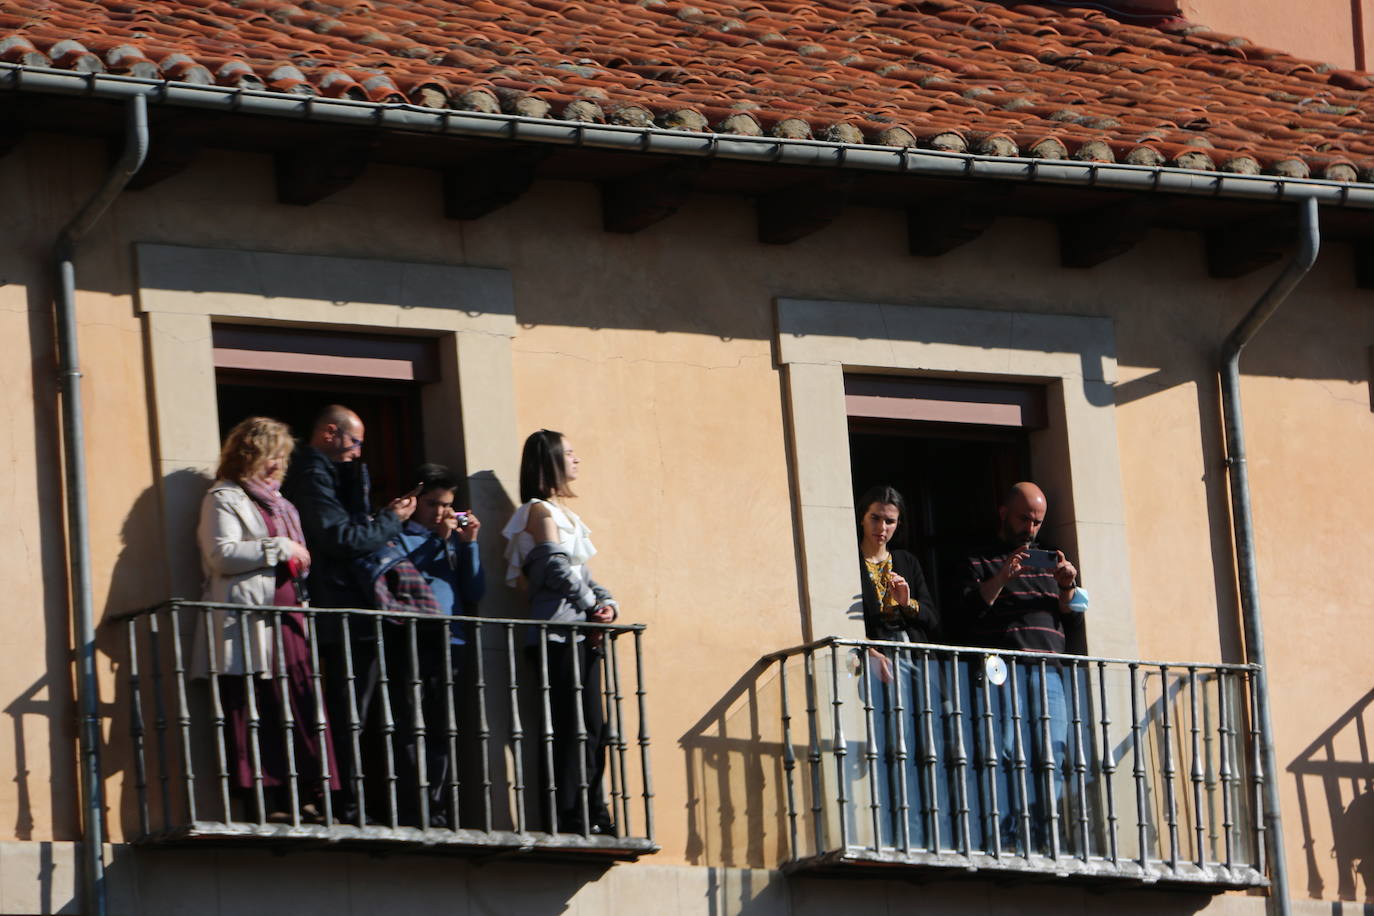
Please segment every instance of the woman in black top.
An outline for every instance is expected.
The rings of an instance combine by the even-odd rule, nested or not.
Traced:
[[[870,487],[858,502],[859,551],[865,635],[870,639],[928,643],[940,640],[939,618],[919,563],[913,554],[904,549],[906,532],[904,499],[894,488],[884,485]]]
[[[871,775],[878,780],[883,815],[879,839],[883,846],[921,851],[956,846],[949,803],[949,776],[944,750],[943,682],[948,664],[935,654],[896,647],[869,647],[867,689],[871,692],[879,770]],[[896,489],[881,484],[866,491],[857,503],[860,580],[866,638],[901,643],[932,643],[941,639],[940,619],[917,558],[905,549],[905,504]],[[932,799],[938,799],[938,812],[932,809]]]

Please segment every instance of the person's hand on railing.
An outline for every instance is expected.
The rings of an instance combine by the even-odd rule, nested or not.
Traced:
[[[891,659],[881,651],[875,647],[869,647],[868,652],[870,657],[873,661],[872,664],[876,665],[876,671],[881,682],[886,684],[893,682],[893,665]]]

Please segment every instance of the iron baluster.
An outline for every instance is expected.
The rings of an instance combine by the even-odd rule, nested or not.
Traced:
[[[1042,775],[1044,805],[1048,816],[1048,833],[1050,857],[1056,861],[1059,856],[1059,815],[1057,799],[1057,786],[1059,778],[1058,766],[1055,760],[1052,723],[1049,709],[1048,680],[1050,674],[1047,662],[1042,659],[1038,663],[1040,706],[1041,758],[1040,768]]]
[[[138,656],[137,634],[138,618],[130,618],[127,622],[127,635],[129,652],[128,681],[130,696],[130,734],[135,766],[135,779],[139,810],[140,836],[145,838],[150,832],[150,814],[147,795],[147,780],[145,750],[145,729],[143,715],[143,703]],[[226,809],[225,820],[230,820]]]
[[[222,619],[222,612],[202,611],[205,622],[205,641],[207,652],[208,682],[218,770],[218,784],[223,821],[227,824],[233,820],[230,800],[228,758],[226,746],[226,716],[220,692],[218,661],[220,653],[218,649],[220,627],[216,624]]]
[[[1107,810],[1109,857],[1114,867],[1119,865],[1118,820],[1115,801],[1114,780],[1117,765],[1111,732],[1112,721],[1109,712],[1106,671],[1106,662],[1097,662],[1100,709],[1100,723],[1102,734],[1102,752],[1101,769],[1105,790]]]
[[[290,686],[286,668],[282,616],[281,612],[273,612],[271,616],[271,628],[276,681],[286,768],[288,811],[293,826],[300,826],[300,805],[294,744],[295,718],[291,700]]]
[[[482,810],[484,831],[490,833],[493,828],[493,786],[490,761],[490,743],[491,731],[487,705],[487,696],[483,639],[484,625],[479,621],[474,627],[475,687],[477,699],[479,765],[482,784]]]
[[[787,813],[789,830],[789,848],[792,860],[798,859],[800,855],[798,844],[798,814],[796,802],[795,781],[796,758],[791,731],[791,716],[787,685],[787,657],[778,659],[783,748],[783,764],[785,776]]]
[[[956,775],[955,800],[961,853],[966,857],[971,854],[971,846],[967,781],[968,758],[964,735],[964,718],[960,684],[962,671],[959,654],[955,652],[950,659],[951,711],[953,726],[953,742],[952,763]]]
[[[318,646],[316,611],[305,611],[306,630],[312,674],[311,678],[315,717],[315,731],[320,763],[320,791],[322,823],[327,826],[333,825],[333,815],[331,786],[334,764],[330,752],[332,748],[329,733],[329,725],[325,702]]]
[[[550,675],[548,660],[548,626],[541,623],[538,627],[538,647],[540,676],[541,714],[541,740],[543,748],[546,802],[548,809],[548,831],[552,834],[558,833],[557,788],[554,747],[554,731],[552,723]]]
[[[389,669],[385,641],[383,620],[382,616],[373,616],[373,627],[376,646],[377,685],[375,702],[380,702],[384,757],[384,775],[386,786],[388,825],[394,829],[399,826],[398,793],[398,775],[396,765],[394,745],[396,729],[391,702]]]
[[[651,843],[654,838],[654,825],[652,809],[652,800],[654,796],[649,755],[650,736],[647,723],[646,689],[643,666],[642,643],[642,628],[635,628],[634,635],[636,674],[636,690],[638,703],[639,741],[643,782],[643,791],[645,811],[646,837]]]
[[[166,742],[167,720],[162,679],[159,613],[155,610],[149,614],[149,636],[154,702],[154,726],[159,774],[159,786],[164,828],[170,831],[172,827],[172,817],[170,791],[170,772],[168,764]]]
[[[522,834],[527,830],[523,754],[524,729],[520,711],[518,673],[515,643],[515,624],[506,622],[505,628],[509,686],[509,700],[511,708],[512,767],[516,810],[516,830]],[[455,776],[455,799],[457,794],[457,785]],[[454,752],[455,770],[457,758]]]
[[[864,757],[868,776],[869,792],[869,802],[872,831],[872,841],[871,848],[877,851],[882,846],[880,800],[878,786],[880,777],[875,736],[874,717],[874,708],[871,679],[873,675],[869,664],[868,651],[864,649],[855,649],[858,664],[860,693],[863,703],[865,730]]]
[[[1132,722],[1133,774],[1136,796],[1138,841],[1139,845],[1139,865],[1143,873],[1148,871],[1148,851],[1147,806],[1144,763],[1139,702],[1140,687],[1138,673],[1139,664],[1131,663],[1127,666],[1130,674],[1131,708]]]
[[[926,792],[926,802],[923,806],[923,812],[927,817],[927,847],[931,853],[939,853],[941,840],[939,827],[940,813],[938,790],[938,769],[939,763],[934,737],[935,727],[931,697],[929,665],[929,650],[921,649],[920,654],[920,682],[922,697],[921,717],[922,727],[922,771]]]
[[[1078,661],[1070,661],[1072,699],[1071,706],[1071,720],[1074,736],[1074,757],[1073,768],[1075,776],[1074,790],[1077,797],[1078,819],[1078,858],[1085,863],[1089,860],[1089,820],[1087,808],[1087,757],[1084,747],[1084,733],[1080,693],[1081,687]],[[1072,803],[1068,809],[1072,813]]]
[[[1173,751],[1172,734],[1172,716],[1171,712],[1172,700],[1170,695],[1168,665],[1160,665],[1161,685],[1161,708],[1163,741],[1165,797],[1166,804],[1165,812],[1169,841],[1169,861],[1171,871],[1177,873],[1179,852],[1176,792],[1175,781],[1176,769]]]

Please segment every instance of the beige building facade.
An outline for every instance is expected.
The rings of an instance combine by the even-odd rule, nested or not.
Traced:
[[[988,876],[914,883],[912,871],[825,878],[785,874],[786,829],[762,656],[823,636],[863,637],[854,615],[854,490],[844,380],[853,374],[1024,385],[1046,391],[1046,422],[1028,438],[1030,468],[1049,492],[1054,540],[1071,548],[1094,599],[1087,630],[1091,654],[1125,659],[1243,662],[1217,379],[1219,345],[1271,280],[1275,266],[1229,280],[1209,276],[1200,233],[1156,229],[1128,253],[1091,269],[1062,268],[1053,223],[1006,216],[976,240],[936,259],[909,255],[902,211],[857,206],[791,245],[760,244],[751,200],[726,194],[695,194],[670,218],[632,235],[604,232],[595,183],[540,179],[517,201],[475,221],[442,218],[435,172],[375,164],[351,185],[306,209],[274,202],[270,156],[206,151],[183,173],[119,198],[78,251],[77,293],[103,718],[110,913],[536,913],[1083,912],[1105,905],[1140,913],[1260,913],[1263,897],[1053,880],[1008,889]],[[576,506],[596,536],[598,577],[615,588],[625,620],[642,624],[658,853],[612,866],[472,859],[401,850],[381,859],[354,851],[130,845],[138,823],[126,719],[121,614],[199,589],[192,531],[202,475],[213,469],[219,434],[213,325],[426,338],[435,341],[439,370],[421,391],[424,454],[465,470],[491,586],[483,616],[521,616],[520,597],[502,584],[500,527],[516,502],[520,441],[535,428],[565,431],[584,460]],[[1369,383],[1374,317],[1354,278],[1355,247],[1335,242],[1245,353],[1243,387],[1274,720],[1288,866],[1296,912],[1356,912],[1373,900],[1374,813],[1371,809],[1369,626],[1360,555],[1373,506],[1364,481],[1374,442]],[[59,230],[105,175],[100,144],[35,132],[0,161],[0,321],[11,352],[2,369],[9,472],[0,511],[10,521],[2,574],[10,593],[0,685],[11,724],[0,747],[0,914],[87,912],[78,898],[79,807],[49,250]]]

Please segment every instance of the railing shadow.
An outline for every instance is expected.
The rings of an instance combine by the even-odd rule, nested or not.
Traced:
[[[1327,834],[1337,871],[1337,899],[1374,904],[1374,757],[1371,753],[1371,733],[1374,729],[1374,689],[1370,690],[1327,728],[1286,767],[1293,774],[1296,785],[1308,875],[1308,895],[1321,900],[1327,887],[1318,855],[1318,834],[1308,789],[1316,784],[1327,809]],[[1362,897],[1358,884],[1363,883]]]
[[[678,741],[684,752],[687,778],[687,860],[696,865],[749,868],[774,868],[786,853],[786,801],[783,795],[783,744],[771,731],[780,713],[776,700],[775,672],[761,661],[748,670]]]

